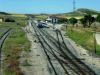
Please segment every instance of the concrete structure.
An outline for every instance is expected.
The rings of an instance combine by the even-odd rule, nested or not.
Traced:
[[[49,16],[46,20],[46,22],[57,23],[59,19],[57,18],[59,17],[53,16]]]
[[[3,22],[3,18],[0,18],[0,22]]]
[[[3,22],[5,19],[3,16],[0,16],[0,22]]]
[[[52,20],[49,16],[46,20],[46,22],[51,22]]]

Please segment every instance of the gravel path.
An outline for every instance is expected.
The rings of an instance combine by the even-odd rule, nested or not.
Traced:
[[[27,32],[27,36],[29,40],[31,43],[31,52],[26,53],[24,52],[23,51],[22,56],[23,58],[21,60],[21,64],[23,64],[24,60],[26,60],[27,58],[27,60],[30,65],[31,66],[21,66],[22,71],[26,74],[24,75],[49,75],[48,68],[47,67],[47,63],[48,63],[44,53],[41,47],[40,45],[39,47],[39,43],[36,43],[38,42],[35,35],[35,34],[33,29],[30,25],[26,27],[25,30],[29,31]],[[32,32],[34,35],[33,37],[32,34],[29,32],[32,31]],[[36,42],[33,42],[35,41],[36,39]]]

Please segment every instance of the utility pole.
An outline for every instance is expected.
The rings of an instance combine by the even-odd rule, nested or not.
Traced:
[[[76,0],[73,0],[72,4],[73,2],[73,12],[72,16],[74,19],[75,15],[76,5]],[[73,29],[72,30],[73,26],[73,24],[71,27],[71,32]]]
[[[96,55],[96,40],[95,36],[96,34],[96,30],[97,28],[95,22],[94,25],[94,32],[93,36],[94,40],[94,51]]]

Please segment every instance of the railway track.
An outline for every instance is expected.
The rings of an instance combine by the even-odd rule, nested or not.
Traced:
[[[55,54],[50,46],[45,40],[43,37],[40,37],[41,35],[40,33],[39,34],[37,33],[39,31],[35,27],[33,27],[35,32],[37,36],[37,37],[41,45],[42,45],[44,51],[47,57],[48,60],[54,72],[54,74],[53,75],[60,75],[56,72],[56,69],[54,68],[54,65],[53,65],[52,61],[51,61],[52,57],[48,54],[48,52],[53,55],[57,60],[59,64],[59,63],[67,75],[69,75],[67,70],[67,71],[61,62]],[[43,43],[43,41],[45,42]],[[48,45],[48,48],[47,48]],[[45,43],[45,45],[44,44]],[[40,35],[40,36],[39,35]]]
[[[81,61],[68,49],[65,43],[61,33],[59,30],[55,30],[57,31],[55,32],[57,36],[57,39],[54,38],[48,33],[44,30],[43,29],[39,29],[34,25],[32,25],[39,41],[44,50],[45,53],[47,57],[49,62],[53,69],[55,74],[53,75],[59,75],[56,71],[54,67],[52,61],[51,63],[51,59],[50,54],[57,60],[60,65],[67,75],[70,75],[72,74],[69,74],[68,69],[68,68],[74,72],[75,74],[76,75],[96,75],[96,73]],[[56,48],[55,49],[51,46],[45,38],[47,38],[51,44],[52,43]],[[62,43],[61,41],[62,38]]]
[[[54,67],[52,62],[49,60],[51,59],[48,53],[47,52],[45,47],[42,41],[41,40],[40,36],[39,35],[41,34],[38,34],[37,29],[34,27],[33,27],[36,35],[44,51],[46,55],[49,62],[49,63],[54,71],[54,75],[57,75],[57,73]],[[34,35],[32,32],[30,33],[33,35]]]
[[[9,33],[11,29],[9,28],[8,30],[4,32],[0,38],[0,70],[1,68],[1,61],[2,49],[3,44],[5,40],[9,34]]]
[[[64,58],[65,59],[70,62],[69,63],[72,63],[72,65],[70,65],[76,67],[76,69],[78,69],[77,71],[78,71],[82,73],[81,75],[96,75],[96,73],[84,63],[79,59],[67,47],[65,43],[61,33],[59,30],[57,30],[55,32],[57,34],[57,38],[58,40],[54,39],[52,36],[50,36],[50,34],[47,33],[48,32],[42,29],[41,31],[49,39],[49,41],[52,41],[52,44],[53,44],[58,47],[59,50],[59,48]],[[62,41],[60,41],[59,37],[62,38]],[[58,34],[60,34],[58,35]],[[57,44],[59,44],[57,45]],[[51,37],[51,38],[50,38]],[[66,51],[65,51],[66,50]],[[69,59],[69,60],[68,60]]]

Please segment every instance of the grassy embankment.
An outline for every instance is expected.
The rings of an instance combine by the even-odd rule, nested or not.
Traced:
[[[38,15],[34,17],[38,20],[44,20],[49,16],[43,15]]]
[[[22,31],[21,27],[26,26],[27,22],[26,23],[26,18],[24,17],[12,17],[10,18],[14,18],[16,22],[12,23],[8,22],[10,23],[4,22],[0,23],[0,28],[6,28],[4,29],[8,28],[12,28],[12,29],[9,36],[8,37],[5,42],[3,46],[2,50],[4,57],[4,62],[3,60],[4,64],[3,62],[4,75],[22,75],[22,73],[19,67],[19,60],[21,51],[29,51],[30,47],[30,43],[29,42],[25,36],[25,34],[23,30]],[[19,23],[19,25],[16,24]]]
[[[86,49],[92,51],[93,53],[94,49],[94,41],[92,29],[93,30],[92,28],[84,28],[80,26],[81,27],[74,27],[68,26],[66,31],[66,29],[65,28],[66,32],[65,36],[67,36],[73,40],[79,45],[80,45]],[[96,44],[96,47],[97,55],[100,55],[100,46]],[[97,30],[98,31],[100,31],[99,27]]]

